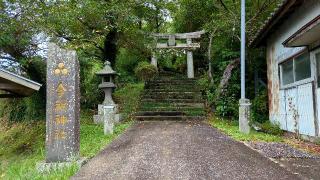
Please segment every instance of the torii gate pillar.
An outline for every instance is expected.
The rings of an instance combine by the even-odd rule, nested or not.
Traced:
[[[188,78],[194,78],[194,71],[193,56],[193,52],[191,50],[187,50],[187,72]],[[187,40],[187,44],[190,45],[192,43],[192,39],[188,38]]]
[[[157,69],[157,60],[156,53],[152,53],[151,64],[155,66]]]

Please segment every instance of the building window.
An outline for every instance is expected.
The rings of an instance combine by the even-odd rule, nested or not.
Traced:
[[[302,80],[306,79],[311,78],[311,72],[310,57],[309,53],[304,53],[300,55],[289,60],[285,62],[280,64],[281,74],[280,78],[281,76],[282,86],[284,86],[289,85]]]
[[[284,62],[281,66],[282,66],[282,84],[285,85],[290,84],[294,82],[293,66],[293,61],[289,60],[291,61]]]

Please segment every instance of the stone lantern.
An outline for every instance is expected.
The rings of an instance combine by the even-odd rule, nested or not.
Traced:
[[[98,105],[98,115],[94,115],[94,122],[97,124],[104,124],[104,133],[107,134],[113,133],[113,129],[114,123],[119,121],[120,118],[119,114],[116,114],[118,109],[112,98],[112,93],[113,91],[116,87],[114,83],[115,76],[117,75],[116,71],[115,71],[111,68],[110,63],[109,61],[106,61],[104,68],[96,73],[96,75],[102,77],[102,81],[99,85],[98,87],[103,90],[105,95],[103,103]]]
[[[111,68],[110,63],[111,62],[107,61],[106,60],[104,68],[100,71],[99,71],[95,74],[101,77],[102,77],[102,81],[99,85],[98,87],[103,90],[105,94],[105,98],[103,102],[103,105],[113,105],[115,104],[112,98],[112,93],[113,91],[116,87],[114,83],[115,76],[117,75],[116,71],[115,71]]]

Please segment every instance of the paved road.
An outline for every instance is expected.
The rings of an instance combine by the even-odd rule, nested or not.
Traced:
[[[163,180],[172,179],[190,179],[190,180],[203,179],[287,179],[293,180],[298,178],[283,168],[244,145],[231,139],[217,130],[204,123],[186,122],[139,122],[129,129],[107,147],[99,154],[88,162],[72,179],[107,179],[118,180],[135,179],[139,180],[150,179],[159,179]]]

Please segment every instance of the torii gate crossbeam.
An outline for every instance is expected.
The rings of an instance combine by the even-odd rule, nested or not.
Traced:
[[[194,78],[194,73],[193,54],[193,50],[200,48],[200,43],[194,43],[193,44],[192,39],[197,39],[202,37],[200,36],[206,32],[204,31],[196,31],[198,32],[183,33],[169,34],[155,33],[151,35],[156,39],[154,40],[158,41],[159,39],[166,40],[167,40],[167,43],[160,43],[156,42],[156,45],[155,49],[179,49],[186,50],[187,52],[187,72],[188,78]],[[154,52],[152,56],[151,64],[157,67],[157,58]],[[185,40],[186,40],[186,43],[176,43],[176,39]]]

